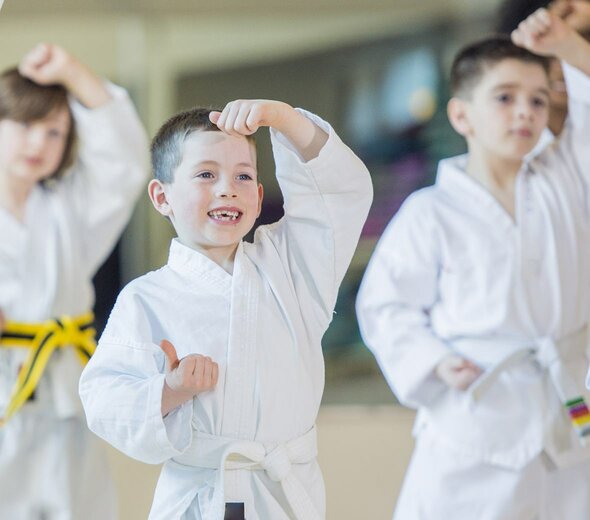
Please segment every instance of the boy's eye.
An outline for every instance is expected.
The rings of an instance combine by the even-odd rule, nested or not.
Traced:
[[[244,173],[242,173],[238,175],[238,179],[241,180],[252,180],[253,178],[250,174]]]
[[[547,106],[547,102],[545,99],[541,98],[534,98],[533,101],[533,105],[536,107],[543,107]]]
[[[196,177],[205,179],[209,179],[213,178],[213,174],[212,173],[208,171],[203,171],[205,172],[201,172],[197,173]]]
[[[496,95],[496,100],[502,103],[506,103],[511,101],[512,97],[511,95],[507,94],[501,94],[497,96]]]
[[[60,130],[56,129],[50,129],[48,132],[48,133],[50,137],[59,138],[63,136],[62,132]]]

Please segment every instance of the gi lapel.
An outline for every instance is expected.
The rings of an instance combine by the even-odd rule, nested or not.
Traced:
[[[256,372],[256,335],[259,290],[256,270],[250,259],[244,254],[242,242],[236,252],[232,282],[231,302],[228,343],[227,348],[227,361],[223,415],[221,430],[222,436],[238,439],[253,439],[256,427],[254,401],[254,391]]]

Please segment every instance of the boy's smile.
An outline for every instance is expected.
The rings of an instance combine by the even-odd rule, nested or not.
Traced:
[[[241,217],[243,213],[239,209],[235,207],[231,206],[232,207],[222,207],[216,208],[208,212],[208,215],[215,221],[220,224],[235,224]]]
[[[181,241],[186,245],[200,251],[215,260],[231,257],[242,238],[249,232],[260,212],[263,192],[257,181],[256,156],[254,146],[244,137],[233,137],[218,131],[194,131],[185,139],[182,159],[175,171],[173,183],[160,184],[161,195],[151,192],[155,189],[150,185],[150,195],[157,209],[171,220]]]

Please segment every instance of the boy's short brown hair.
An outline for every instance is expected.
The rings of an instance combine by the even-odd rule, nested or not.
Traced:
[[[151,144],[151,159],[154,178],[163,183],[170,183],[174,181],[174,172],[181,162],[183,153],[183,143],[190,134],[196,131],[222,131],[210,121],[209,114],[214,111],[221,111],[221,109],[196,107],[191,109],[178,113],[165,122],[154,137]],[[254,135],[244,136],[255,147]]]
[[[514,44],[508,36],[494,35],[470,44],[459,51],[454,60],[451,69],[450,81],[451,95],[465,99],[470,99],[473,91],[483,76],[487,69],[506,59],[513,59],[527,63],[538,64],[547,74],[549,70],[550,58],[540,56]]]
[[[62,159],[57,169],[49,178],[56,180],[63,176],[64,172],[72,165],[75,159],[76,146],[76,133],[74,121],[68,102],[67,90],[62,85],[40,85],[21,75],[16,68],[11,68],[0,74],[0,120],[7,119],[27,123],[45,118],[53,112],[65,108],[69,114],[70,126]]]

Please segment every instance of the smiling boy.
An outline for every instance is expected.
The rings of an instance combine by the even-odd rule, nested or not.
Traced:
[[[129,284],[120,295],[95,355],[82,376],[80,390],[91,429],[128,455],[150,463],[165,462],[149,517],[153,519],[181,518],[220,520],[237,503],[248,519],[320,519],[325,517],[324,487],[319,466],[314,425],[323,390],[324,377],[321,338],[330,323],[339,285],[350,261],[371,202],[372,191],[368,171],[325,121],[276,101],[242,100],[229,103],[221,113],[200,108],[176,115],[162,127],[152,142],[153,179],[148,190],[155,208],[173,223],[179,237],[172,241],[168,265]],[[242,241],[260,213],[263,190],[259,184],[254,143],[249,136],[261,126],[270,126],[279,183],[285,199],[285,216],[274,224],[257,228],[253,244]]]
[[[590,150],[587,137],[590,124],[590,45],[561,19],[542,9],[522,23],[509,39],[492,37],[465,47],[456,57],[451,72],[453,96],[447,108],[452,126],[467,140],[468,154],[441,161],[435,186],[417,192],[406,201],[381,238],[363,280],[356,307],[364,339],[375,354],[390,385],[402,403],[419,410],[415,428],[416,446],[395,511],[395,519],[514,520],[583,520],[590,517],[590,452],[587,446],[590,418],[586,404],[590,395],[584,388],[590,311],[590,206],[588,201]],[[529,156],[548,121],[549,88],[546,59],[528,51],[562,58],[570,97],[569,117],[559,138],[536,157]]]
[[[213,131],[215,127],[209,120],[208,111],[191,112],[187,124],[194,125],[194,117],[202,118],[201,123],[209,131],[192,133],[186,137],[183,147],[184,153],[179,165],[173,173],[164,166],[154,168],[155,178],[149,185],[150,198],[159,212],[170,219],[178,235],[178,240],[189,247],[197,247],[205,252],[208,256],[231,272],[231,259],[239,242],[253,226],[261,210],[263,191],[262,184],[257,182],[256,151],[253,139]],[[153,148],[155,166],[161,162],[158,142],[166,140],[168,130],[164,128],[160,135],[156,137]]]

